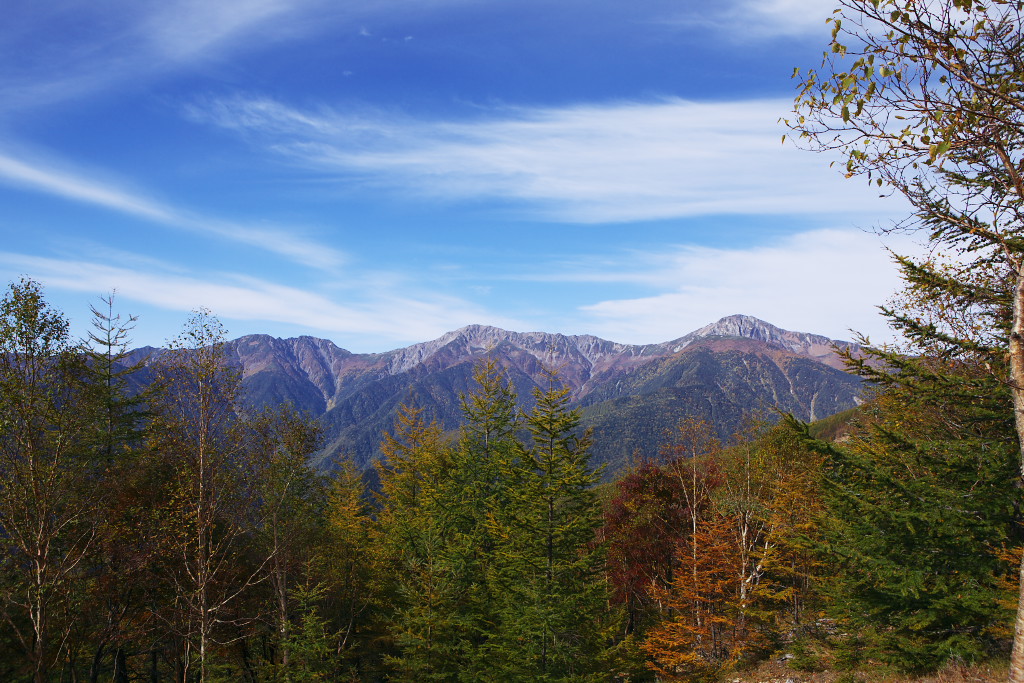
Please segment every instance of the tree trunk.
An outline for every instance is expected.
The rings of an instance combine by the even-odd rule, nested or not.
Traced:
[[[96,649],[90,666],[89,677],[90,683],[98,683],[102,664],[102,660],[105,654],[105,645],[101,644]]]
[[[114,657],[114,670],[112,679],[114,683],[129,683],[129,676],[125,651],[123,647],[118,647],[115,652]]]
[[[1021,472],[1024,477],[1024,405],[1024,275],[1018,265],[1016,276],[1013,304],[1013,320],[1009,342],[1010,364],[1010,385],[1013,399],[1015,423],[1021,455]],[[1009,673],[1009,683],[1024,683],[1024,556],[1022,556],[1020,571],[1020,590]]]

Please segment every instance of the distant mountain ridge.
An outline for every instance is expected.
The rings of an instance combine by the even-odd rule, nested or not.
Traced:
[[[348,457],[364,468],[378,457],[382,432],[392,427],[399,404],[413,402],[449,431],[460,424],[459,395],[473,391],[473,367],[484,358],[493,358],[504,368],[527,408],[532,404],[532,390],[542,382],[544,367],[554,368],[570,388],[572,401],[583,410],[584,423],[595,431],[594,460],[607,463],[612,471],[623,465],[635,450],[653,452],[667,430],[688,414],[709,420],[723,438],[735,432],[750,415],[773,415],[779,409],[809,421],[853,407],[859,400],[862,381],[841,371],[834,347],[858,350],[855,345],[817,335],[784,330],[751,316],[732,315],[669,342],[643,345],[620,344],[593,336],[511,331],[471,324],[433,340],[382,353],[356,355],[327,340],[306,336],[284,339],[252,334],[226,343],[229,354],[242,370],[243,401],[252,408],[289,402],[322,422],[326,443],[317,460],[328,469],[335,458]]]

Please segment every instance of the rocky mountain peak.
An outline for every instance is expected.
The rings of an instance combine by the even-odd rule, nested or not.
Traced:
[[[674,350],[678,351],[700,340],[718,337],[731,338],[741,338],[757,340],[785,350],[820,359],[836,359],[835,348],[857,348],[853,343],[842,341],[837,341],[821,335],[785,330],[752,316],[734,313],[686,335],[676,342]],[[834,364],[839,361],[833,360],[829,364]]]
[[[779,341],[783,339],[786,331],[751,315],[735,314],[724,317],[693,332],[686,337],[702,338],[714,336],[739,337],[754,339],[768,342]]]

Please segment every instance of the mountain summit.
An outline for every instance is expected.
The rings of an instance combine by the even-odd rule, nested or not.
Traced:
[[[841,361],[835,353],[836,349],[858,349],[857,345],[850,342],[835,340],[821,335],[784,330],[755,317],[739,314],[735,314],[723,318],[716,322],[705,326],[679,339],[676,349],[681,350],[686,346],[700,339],[737,337],[761,341],[797,354],[817,359],[835,367],[842,367]]]

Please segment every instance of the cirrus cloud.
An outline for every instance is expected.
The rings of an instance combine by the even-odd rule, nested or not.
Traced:
[[[491,109],[471,120],[432,121],[381,111],[300,110],[264,97],[231,97],[197,102],[186,108],[190,119],[232,130],[304,172],[336,181],[336,187],[371,187],[443,201],[496,199],[519,203],[548,220],[582,223],[610,223],[718,214],[829,215],[890,215],[900,210],[896,202],[883,203],[865,183],[846,182],[820,157],[782,144],[779,117],[789,111],[792,102],[778,99],[725,102],[697,102],[671,98],[650,102],[617,102],[564,107]]]

